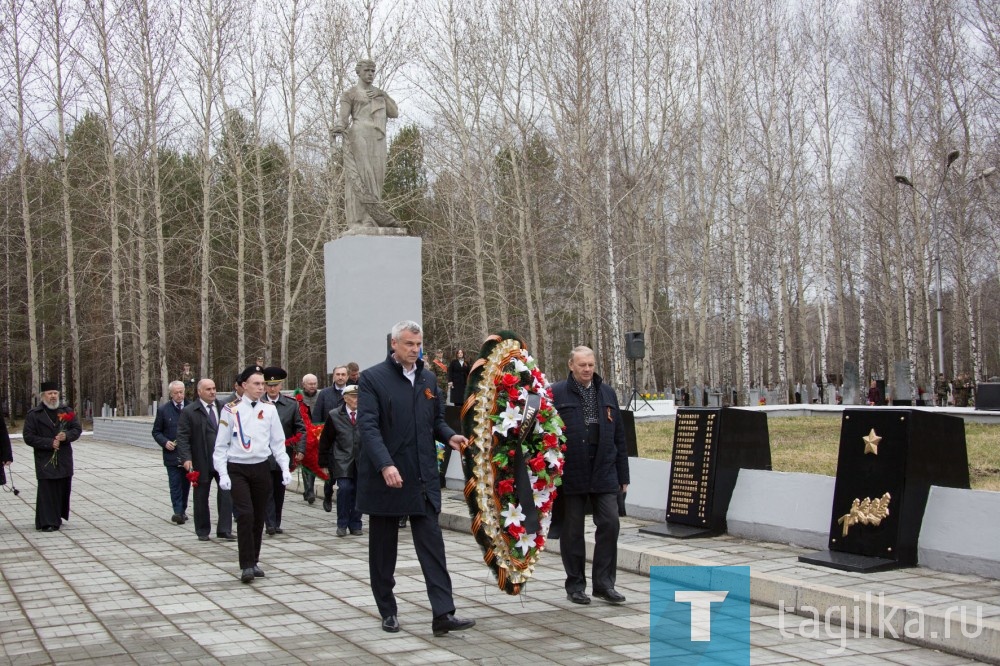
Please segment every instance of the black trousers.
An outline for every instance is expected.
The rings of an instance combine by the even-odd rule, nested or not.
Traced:
[[[254,464],[239,464],[230,462],[227,466],[232,485],[231,496],[234,509],[237,515],[237,533],[240,570],[252,567],[258,563],[262,540],[266,508],[271,491],[271,477],[268,461]]]
[[[36,498],[35,529],[39,530],[46,527],[59,528],[63,519],[68,519],[70,511],[71,477],[54,479],[38,479]]]
[[[434,617],[454,612],[455,608],[452,592],[452,583],[447,570],[444,543],[436,512],[430,502],[426,502],[426,515],[410,515],[410,523],[414,546],[424,578]],[[393,591],[395,584],[394,574],[397,560],[399,521],[399,516],[369,516],[369,564],[371,588],[380,613],[383,618],[397,614],[397,606]]]
[[[617,542],[620,528],[618,509],[617,493],[601,493],[597,494],[562,495],[559,499],[564,505],[564,519],[560,541],[561,556],[566,574],[565,590],[569,593],[586,590],[586,550],[584,534],[585,507],[588,497],[593,508],[594,523],[596,527],[592,577],[592,587],[595,592],[614,589],[616,579]]]
[[[272,487],[271,492],[271,500],[268,501],[265,517],[265,523],[268,528],[277,528],[281,526],[281,521],[285,496],[285,487],[282,482],[282,473],[279,468],[278,470],[270,470],[270,475]]]
[[[211,514],[209,506],[209,499],[212,482],[216,482],[217,498],[217,535],[221,536],[232,532],[233,506],[231,492],[218,489],[218,475],[214,470],[211,474],[203,473],[197,486],[193,488],[193,516],[196,535],[201,536],[208,536],[211,531]]]

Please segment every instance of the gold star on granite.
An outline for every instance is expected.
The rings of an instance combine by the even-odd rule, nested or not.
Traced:
[[[862,438],[865,443],[865,447],[864,454],[870,454],[878,455],[878,447],[882,438],[878,436],[873,427],[869,433],[870,434]]]

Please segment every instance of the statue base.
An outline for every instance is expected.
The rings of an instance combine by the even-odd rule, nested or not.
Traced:
[[[366,229],[359,229],[357,233],[324,244],[324,260],[326,295],[327,373],[335,367],[355,360],[363,370],[384,360],[388,352],[388,336],[393,325],[402,320],[412,320],[422,325],[422,281],[421,238],[408,236],[376,234]],[[374,232],[393,228],[373,228]]]
[[[354,237],[358,236],[381,237],[393,237],[408,236],[408,231],[402,227],[363,226],[349,229],[340,236],[343,237]]]

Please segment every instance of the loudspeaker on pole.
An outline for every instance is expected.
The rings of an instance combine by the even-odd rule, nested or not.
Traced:
[[[638,331],[633,332],[626,332],[625,336],[626,344],[626,355],[629,360],[639,360],[643,359],[645,355],[644,334]]]

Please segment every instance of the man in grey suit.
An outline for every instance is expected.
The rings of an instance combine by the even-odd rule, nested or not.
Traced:
[[[195,531],[199,540],[210,541],[211,521],[209,506],[209,496],[212,479],[218,484],[219,477],[213,466],[213,456],[220,415],[223,405],[216,397],[216,386],[212,379],[204,378],[197,383],[197,399],[183,409],[178,422],[177,449],[178,457],[187,473],[194,469],[200,473],[198,483],[194,490],[193,507]],[[217,489],[218,520],[216,533],[218,538],[229,540],[236,539],[232,534],[232,521],[233,515],[231,494],[229,490]]]

